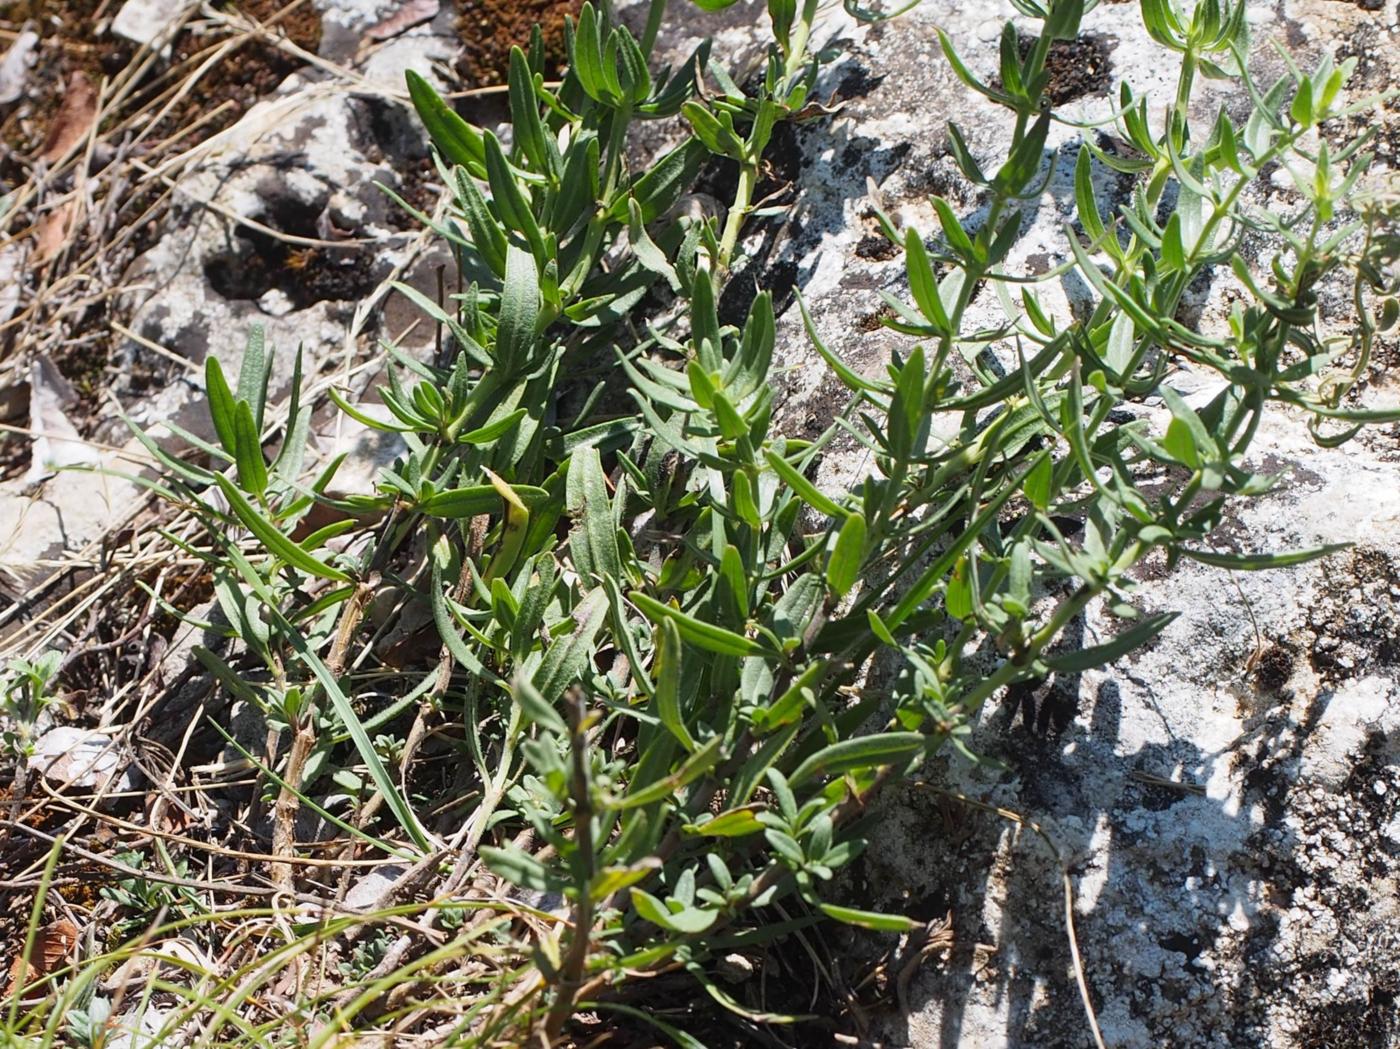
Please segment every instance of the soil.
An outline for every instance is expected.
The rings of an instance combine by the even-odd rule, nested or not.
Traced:
[[[233,103],[223,114],[211,121],[202,135],[212,134],[233,124],[253,104],[276,88],[284,78],[306,64],[271,43],[249,41],[211,68],[201,80],[199,89],[190,93],[171,115],[171,131],[188,124],[213,108],[227,102]],[[320,45],[322,28],[320,15],[310,3],[305,3],[273,22],[286,0],[240,0],[236,3],[219,5],[228,8],[235,8],[243,14],[281,32],[288,41],[315,55]],[[178,64],[201,53],[216,41],[208,37],[187,32],[180,35],[173,46],[173,62]]]
[[[1279,644],[1272,644],[1262,651],[1254,666],[1252,673],[1255,684],[1262,691],[1269,693],[1276,693],[1285,686],[1293,674],[1295,663],[1294,657],[1289,648]]]
[[[343,248],[303,246],[242,225],[234,232],[235,249],[209,262],[204,271],[211,288],[226,299],[258,300],[270,290],[281,289],[295,309],[304,309],[319,301],[357,300],[371,293],[375,285],[372,253],[357,245]],[[300,237],[317,238],[315,211],[286,199],[262,218],[269,227]],[[288,273],[297,275],[288,281]]]
[[[1073,40],[1055,40],[1047,52],[1045,67],[1049,80],[1044,92],[1044,98],[1053,105],[1061,105],[1090,94],[1106,94],[1112,85],[1111,62],[1114,39],[1100,34],[1085,34]],[[1039,38],[1023,36],[1018,39],[1018,51],[1022,60],[1028,57]],[[997,76],[991,79],[991,87],[1002,88],[1001,78]]]
[[[1400,590],[1400,564],[1380,548],[1362,545],[1340,556],[1328,564],[1326,588],[1308,609],[1308,626],[1313,638],[1308,655],[1314,670],[1326,682],[1361,678],[1375,665],[1393,665],[1400,660],[1400,622],[1396,621],[1390,596]]]
[[[1074,40],[1058,40],[1051,43],[1046,62],[1046,70],[1051,76],[1044,96],[1054,105],[1061,105],[1088,95],[1107,93],[1112,83],[1111,68],[1112,40],[1099,34],[1085,34]],[[1035,42],[1034,38],[1022,38],[1019,46],[1023,59]]]
[[[456,26],[464,44],[464,52],[457,65],[458,72],[470,86],[484,86],[506,83],[511,46],[529,47],[533,25],[540,24],[545,58],[545,78],[554,78],[563,66],[565,58],[564,21],[566,16],[576,18],[581,4],[580,0],[462,0]]]
[[[0,181],[13,185],[24,180],[23,163],[41,150],[66,87],[77,73],[82,73],[93,85],[120,72],[131,58],[133,46],[111,37],[98,38],[101,20],[96,17],[99,10],[110,5],[110,0],[19,0],[4,7],[0,26],[18,32],[27,25],[41,36],[34,65],[29,74],[25,98],[8,110],[0,124],[0,141],[4,146],[0,158]]]
[[[0,24],[17,30],[28,22],[42,37],[29,81],[33,91],[0,122],[0,138],[7,148],[0,162],[0,177],[13,182],[16,162],[32,157],[42,146],[65,89],[75,73],[81,72],[94,84],[119,74],[133,58],[135,46],[104,32],[111,13],[112,0],[18,0],[6,6]],[[175,131],[229,100],[235,104],[202,127],[204,137],[232,124],[251,105],[303,63],[269,43],[249,41],[207,71],[199,83],[153,133],[156,140]],[[293,43],[314,54],[320,44],[321,18],[314,8],[306,3],[272,23],[284,0],[243,0],[236,4],[220,4],[280,30]],[[203,52],[219,41],[213,36],[184,32],[173,43],[171,61],[162,75],[135,97],[133,110],[165,90],[175,79],[208,56]]]

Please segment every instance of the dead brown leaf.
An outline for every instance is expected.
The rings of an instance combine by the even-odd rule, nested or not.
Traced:
[[[59,159],[88,134],[96,115],[97,105],[97,91],[85,73],[79,70],[71,75],[58,111],[55,115],[39,157],[41,161],[53,163]]]
[[[42,267],[59,254],[67,242],[75,224],[79,203],[77,197],[70,197],[67,201],[41,216],[36,225],[36,243],[32,261],[34,266]]]
[[[366,31],[365,37],[371,41],[380,41],[388,39],[435,17],[440,9],[440,0],[406,0],[397,11]]]
[[[59,919],[38,930],[31,951],[28,965],[23,957],[17,957],[11,967],[9,987],[6,992],[7,997],[16,993],[27,983],[43,978],[60,968],[69,952],[76,943],[79,935],[77,927],[66,919]]]

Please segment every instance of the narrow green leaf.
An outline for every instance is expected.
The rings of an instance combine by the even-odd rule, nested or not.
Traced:
[[[581,1001],[577,1004],[579,1009],[614,1012],[644,1023],[669,1038],[681,1049],[707,1049],[706,1045],[685,1031],[661,1020],[652,1013],[622,1003],[604,1001]],[[675,949],[670,946],[659,948],[668,955]],[[726,5],[734,0],[724,0]]]
[[[1044,657],[1043,662],[1053,670],[1070,673],[1075,673],[1112,663],[1120,657],[1141,647],[1157,636],[1178,616],[1173,612],[1151,617],[1118,635],[1107,643],[1053,656]]]
[[[963,228],[947,201],[943,197],[935,196],[931,199],[941,225],[945,239],[954,252],[970,264],[976,264],[979,260],[978,254],[971,239]]]
[[[599,449],[595,446],[579,449],[569,462],[566,484],[566,506],[574,522],[569,541],[575,568],[585,579],[624,578],[612,504],[609,498]]]
[[[652,856],[631,866],[608,866],[597,872],[589,884],[589,896],[596,901],[604,900],[621,890],[636,884],[655,873],[660,867],[660,861]]]
[[[234,417],[235,445],[235,459],[239,481],[244,489],[260,499],[265,495],[268,482],[268,475],[260,438],[250,405],[245,401],[240,399],[235,406]]]
[[[804,710],[814,702],[815,691],[826,673],[829,665],[826,659],[818,659],[810,664],[768,708],[757,711],[754,716],[755,729],[765,733],[789,723],[797,723]]]
[[[625,811],[645,806],[664,799],[703,776],[718,763],[724,749],[724,737],[716,734],[691,754],[679,768],[670,775],[631,792],[622,798],[609,801],[609,807],[616,810]]]
[[[302,403],[303,349],[299,344],[294,361],[289,396],[288,414],[285,437],[274,463],[273,472],[283,481],[294,482],[299,478],[303,466],[305,450],[309,437],[312,412]]]
[[[535,687],[548,705],[556,702],[570,684],[582,677],[591,668],[596,638],[608,615],[607,593],[600,587],[590,591],[573,611],[573,618],[577,628],[568,635],[554,642],[547,651],[534,679]]]
[[[765,459],[784,482],[805,502],[814,509],[830,517],[840,517],[844,512],[838,504],[824,494],[810,481],[784,458],[770,449],[765,449]]]
[[[867,610],[867,618],[872,634],[885,645],[889,647],[898,647],[898,643],[889,629],[876,610],[872,608]]]
[[[1161,444],[1167,453],[1178,462],[1194,470],[1201,466],[1201,459],[1190,429],[1181,419],[1173,418],[1169,424]]]
[[[1037,509],[1043,512],[1048,510],[1052,496],[1053,474],[1053,460],[1047,456],[1040,459],[1026,475],[1022,487],[1026,496]]]
[[[418,504],[418,509],[429,516],[454,519],[467,518],[484,514],[499,514],[502,509],[502,496],[495,486],[488,484],[451,489],[436,493]],[[516,485],[511,488],[520,501],[543,501],[549,497],[548,490],[535,486]]]
[[[264,328],[255,324],[250,328],[240,368],[237,389],[237,398],[248,403],[253,415],[255,429],[261,433],[263,425],[263,412],[265,404],[271,363],[266,353]]]
[[[827,585],[838,600],[844,598],[858,577],[864,557],[867,534],[867,527],[863,514],[854,512],[848,515],[838,534],[827,565],[826,574]]]
[[[712,409],[714,402],[714,397],[717,387],[715,382],[696,359],[692,358],[687,363],[686,373],[690,384],[691,395],[699,406],[706,409]]]
[[[841,922],[874,931],[899,933],[910,932],[920,927],[919,923],[907,917],[879,912],[867,911],[825,903],[818,903],[819,909],[829,917]]]
[[[1105,229],[1099,214],[1092,176],[1092,154],[1087,146],[1081,146],[1076,163],[1075,180],[1076,206],[1079,220],[1089,237],[1091,244],[1097,245],[1103,240]]]
[[[509,103],[514,140],[536,171],[545,174],[553,174],[549,151],[546,145],[546,131],[539,115],[539,107],[534,88],[534,80],[524,53],[518,46],[511,46],[508,75]]]
[[[911,227],[907,230],[904,244],[906,255],[906,266],[911,293],[923,316],[941,333],[949,333],[950,321],[942,300],[929,256],[921,238],[916,230]]]
[[[693,183],[709,153],[697,138],[688,138],[685,142],[668,153],[644,172],[624,193],[615,198],[609,208],[609,216],[620,221],[628,216],[629,199],[635,201],[640,210],[642,221],[646,223],[654,222],[673,207]]]
[[[349,700],[328,668],[301,634],[283,621],[284,634],[301,659],[308,665],[331,701],[335,712],[347,731],[376,788],[382,793],[389,808],[401,826],[420,849],[428,849],[428,840],[411,807],[388,772]]]
[[[1290,115],[1294,122],[1304,128],[1311,127],[1314,121],[1313,85],[1310,79],[1304,78],[1300,83],[1290,108]]]
[[[734,656],[753,656],[770,654],[765,647],[750,639],[723,628],[702,622],[641,592],[634,591],[629,594],[629,600],[651,621],[658,624],[667,619],[672,620],[686,641],[698,648],[721,655]]]
[[[515,428],[528,413],[524,407],[514,410],[503,416],[476,429],[460,434],[457,438],[457,443],[466,445],[479,446],[490,444]],[[517,491],[521,491],[523,486],[515,486]]]
[[[939,28],[937,33],[943,52],[955,74],[963,83],[977,92],[994,101],[1014,109],[1018,106],[1017,100],[1004,92],[995,90],[977,79],[963,62],[949,37]],[[973,181],[982,182],[979,171],[979,177]]]
[[[517,679],[512,692],[512,698],[529,721],[560,737],[567,735],[567,727],[563,717],[559,714],[550,701],[546,700],[532,682],[521,677]]]
[[[846,387],[854,392],[879,392],[882,388],[879,384],[866,380],[848,366],[827,347],[819,335],[801,292],[797,291],[797,300],[807,335],[818,353]]]
[[[732,491],[731,506],[736,516],[756,532],[762,529],[762,517],[749,473],[744,470],[737,470],[732,477]]]
[[[652,670],[658,715],[664,725],[690,753],[697,749],[697,744],[685,723],[680,701],[680,688],[683,659],[683,642],[675,622],[667,618],[660,623],[656,638],[655,653]]]
[[[495,135],[488,130],[484,135],[486,176],[492,193],[492,199],[506,224],[523,236],[537,260],[544,257],[544,240],[526,195],[521,189]],[[533,279],[538,280],[537,270]],[[509,281],[509,258],[507,277]]]
[[[850,770],[874,768],[908,761],[929,746],[930,738],[918,732],[888,732],[879,734],[846,739],[830,745],[807,758],[788,778],[790,785],[796,787],[815,777],[843,774]]]
[[[507,237],[498,219],[491,211],[487,200],[472,175],[466,168],[459,167],[455,169],[453,182],[456,201],[466,220],[471,245],[496,277],[504,277]]]
[[[629,212],[629,242],[638,262],[649,271],[664,279],[673,292],[682,292],[682,285],[675,269],[660,247],[653,241],[647,231],[643,220],[641,208],[637,201],[629,197],[627,201]]]
[[[691,100],[681,105],[681,114],[691,126],[700,140],[712,152],[742,163],[745,153],[744,143],[737,135],[731,126],[726,126],[702,103]]]
[[[235,401],[217,358],[211,354],[205,360],[205,380],[210,416],[221,444],[230,456],[236,456],[237,446],[234,417]]]
[[[1183,555],[1199,562],[1217,567],[1234,570],[1251,571],[1293,566],[1309,562],[1349,548],[1352,544],[1344,543],[1324,546],[1305,550],[1280,553],[1243,554],[1238,555],[1190,549],[1183,547],[1178,548]]]
[[[1165,272],[1177,272],[1185,269],[1187,260],[1183,243],[1181,212],[1174,212],[1168,221],[1163,233],[1161,247],[1161,258]]]
[[[748,577],[744,567],[742,556],[735,545],[727,544],[720,560],[719,575],[735,604],[739,620],[746,620],[750,611],[750,603],[748,589]],[[736,473],[736,478],[744,475]]]
[[[603,63],[600,22],[591,3],[586,2],[582,6],[574,36],[574,45],[571,60],[572,71],[587,94],[597,102],[613,102],[618,101],[608,95],[602,68]]]
[[[262,544],[275,556],[292,567],[316,576],[341,582],[351,582],[351,577],[338,569],[331,567],[307,552],[288,538],[250,504],[239,488],[221,474],[215,474],[214,479],[237,517]]]
[[[448,163],[464,166],[477,172],[484,172],[484,148],[481,133],[461,118],[419,74],[409,70],[405,75],[411,99],[433,143]]]
[[[1197,463],[1216,462],[1219,457],[1215,441],[1199,415],[1189,407],[1177,392],[1167,385],[1158,386],[1158,391],[1168,405],[1173,417],[1173,423],[1179,425],[1175,432],[1169,424],[1168,440],[1180,445],[1183,430],[1185,435],[1189,435],[1191,447],[1184,450],[1187,456],[1183,461],[1195,459]]]
[[[531,254],[511,244],[507,249],[506,272],[500,306],[500,314],[495,347],[495,355],[498,365],[508,373],[522,370],[528,366],[536,333],[535,329],[540,307],[540,295],[536,263]]]
[[[756,819],[757,806],[730,809],[703,823],[687,824],[683,826],[683,831],[689,835],[708,837],[740,837],[763,831],[763,824]]]

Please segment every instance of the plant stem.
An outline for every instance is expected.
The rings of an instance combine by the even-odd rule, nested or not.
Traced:
[[[563,961],[555,998],[544,1025],[545,1046],[552,1045],[573,1010],[578,991],[583,985],[594,916],[591,886],[595,863],[592,821],[594,816],[589,775],[586,704],[580,691],[575,689],[570,696],[571,726],[570,754],[572,759],[571,788],[573,807],[574,845],[578,861],[576,869],[577,898],[574,905],[571,936],[568,953]]]
[[[716,261],[716,276],[721,277],[726,273],[732,261],[738,238],[751,205],[753,192],[756,185],[758,172],[757,164],[741,164],[738,185],[733,203],[728,213],[725,226],[719,248],[719,257]]]
[[[274,807],[273,855],[280,859],[290,857],[296,848],[295,819],[299,806],[304,767],[315,745],[316,704],[317,690],[311,689],[304,697],[280,792]],[[359,584],[341,611],[333,644],[327,658],[327,667],[337,679],[343,674],[349,647],[363,615],[375,590],[376,579]],[[292,864],[276,863],[272,869],[274,885],[285,891],[291,891],[293,872]]]

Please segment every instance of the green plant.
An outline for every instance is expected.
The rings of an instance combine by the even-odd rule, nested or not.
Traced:
[[[294,889],[295,815],[318,778],[342,764],[377,791],[347,830],[368,847],[419,858],[455,892],[481,859],[500,879],[561,905],[566,924],[519,904],[526,926],[453,920],[453,951],[421,944],[399,971],[332,1011],[323,1037],[369,1019],[377,994],[436,982],[466,952],[488,957],[499,982],[477,981],[459,1043],[562,1038],[580,1008],[637,1019],[635,973],[684,970],[741,1023],[796,1021],[750,1010],[713,980],[713,964],[728,952],[785,943],[825,918],[877,931],[913,931],[910,919],[846,906],[833,881],[865,846],[859,819],[874,793],[946,743],[961,747],[977,709],[1007,684],[1108,663],[1153,639],[1171,617],[1139,615],[1128,570],[1153,551],[1241,570],[1297,563],[1328,552],[1220,554],[1208,542],[1231,499],[1265,493],[1274,481],[1245,467],[1245,454],[1270,403],[1304,409],[1323,441],[1398,415],[1343,406],[1375,329],[1396,320],[1383,212],[1341,223],[1366,160],[1361,143],[1309,146],[1320,124],[1341,115],[1346,65],[1256,86],[1247,70],[1244,5],[1204,0],[1188,20],[1165,0],[1142,5],[1153,38],[1184,57],[1177,96],[1160,130],[1125,86],[1115,123],[1129,150],[1112,156],[1085,142],[1075,169],[1079,227],[1065,232],[1093,301],[1075,320],[1051,316],[1029,278],[1003,270],[1029,202],[1046,186],[1046,60],[1052,41],[1076,37],[1086,0],[1015,3],[1041,30],[1027,51],[1008,22],[997,87],[977,79],[942,39],[956,74],[1013,114],[1012,146],[992,170],[949,128],[954,159],[988,204],[976,226],[936,199],[937,238],[880,223],[905,254],[911,301],[892,299],[890,326],[913,340],[878,376],[859,375],[807,332],[850,395],[850,405],[817,441],[790,439],[774,426],[773,299],[760,290],[741,324],[723,323],[718,305],[750,215],[760,167],[776,121],[806,119],[820,64],[809,45],[816,3],[770,0],[773,41],[763,72],[740,86],[701,49],[685,67],[653,77],[647,55],[664,5],[656,2],[641,42],[586,3],[568,36],[571,68],[557,88],[543,82],[539,44],[511,55],[511,146],[465,121],[418,76],[408,76],[413,101],[432,137],[453,205],[436,230],[455,252],[463,286],[440,303],[401,286],[447,336],[449,350],[429,365],[387,345],[386,423],[334,393],[345,414],[403,439],[404,453],[369,495],[327,497],[335,462],[308,486],[300,476],[307,421],[296,367],[280,451],[269,464],[268,361],[255,337],[233,390],[213,358],[205,375],[216,444],[190,435],[205,464],[166,460],[169,492],[204,521],[211,546],[182,544],[208,561],[235,649],[199,654],[221,685],[291,725],[291,750],[257,756],[277,787],[272,866],[280,888]],[[405,671],[399,697],[371,713],[356,691],[376,670],[364,623],[371,603],[398,609],[428,606],[442,647],[435,661]],[[1176,320],[1185,290],[1208,269],[1230,266],[1244,292],[1225,332],[1197,333]],[[1243,125],[1222,111],[1208,130],[1191,126],[1186,110],[1199,76],[1240,78],[1255,105]],[[704,163],[737,168],[737,193],[723,225],[673,211]],[[837,433],[871,451],[876,470],[848,493],[823,492],[810,477]],[[1332,344],[1319,331],[1318,288],[1348,278],[1366,320],[1357,346]],[[445,743],[470,768],[456,797],[416,772],[428,728],[445,719],[465,726]],[[645,169],[628,169],[628,136],[634,121],[680,115],[691,134]],[[1056,648],[1067,625],[1100,599],[1124,622],[1112,640],[1078,651]],[[1275,162],[1295,173],[1301,200],[1291,215],[1250,207],[1247,192]],[[1200,409],[1188,406],[1167,381],[1174,359],[1218,373],[1221,392]],[[1106,216],[1093,190],[1096,162],[1138,177],[1132,201]],[[998,326],[971,328],[968,306],[985,283],[1004,308]],[[1253,268],[1240,241],[1259,232],[1280,246],[1267,268]],[[1159,397],[1171,418],[1161,429],[1119,407]],[[433,826],[413,793],[468,806]],[[340,518],[303,536],[313,506]],[[892,671],[888,688],[867,684],[875,660]]]
[[[12,757],[27,757],[32,749],[34,730],[43,711],[57,700],[50,690],[62,663],[63,654],[58,651],[49,651],[31,662],[17,658],[10,661],[0,682],[0,719],[4,719],[0,732],[0,742]]]
[[[108,1026],[111,1019],[111,1003],[107,998],[93,995],[84,1007],[70,1009],[65,1024],[65,1033],[71,1044],[88,1047],[99,1047],[110,1030]]]
[[[392,938],[387,930],[381,930],[354,945],[347,958],[339,963],[338,970],[341,975],[349,980],[357,980],[371,973],[384,958],[392,942]]]
[[[200,913],[205,909],[197,894],[188,887],[173,885],[162,881],[132,876],[102,887],[99,895],[127,912],[112,925],[112,937],[118,942],[143,930],[158,918],[168,916],[176,920]],[[137,850],[115,854],[114,860],[139,870],[145,866],[145,853]],[[170,874],[176,879],[187,879],[189,875],[187,860],[171,861],[168,856],[163,856],[170,868]]]

